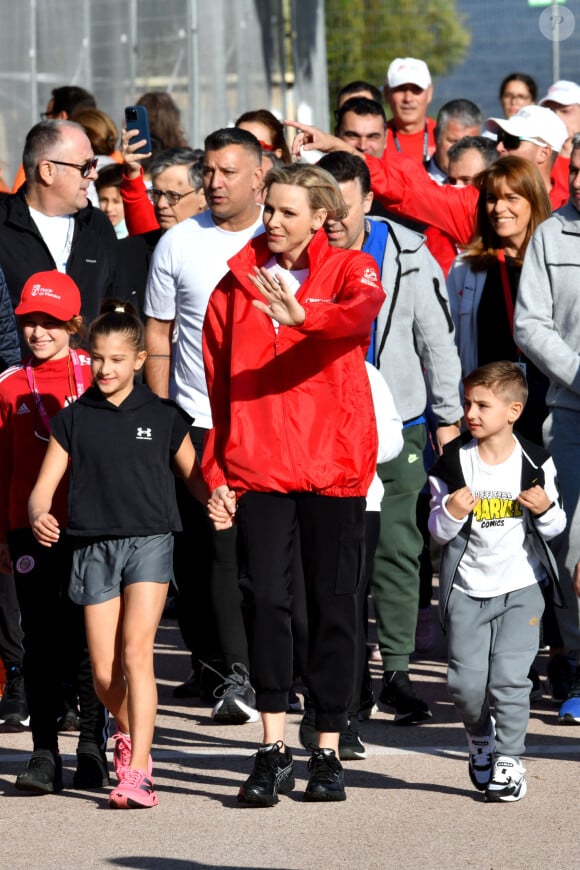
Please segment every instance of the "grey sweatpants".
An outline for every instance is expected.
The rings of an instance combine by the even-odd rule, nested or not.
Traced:
[[[448,669],[448,688],[459,715],[471,736],[489,735],[491,728],[490,699],[494,703],[496,723],[496,750],[498,754],[518,757],[525,751],[525,738],[529,717],[531,683],[527,676],[539,648],[539,626],[544,607],[544,598],[538,584],[517,591],[488,599],[473,598],[456,589],[452,590],[448,605],[447,624],[449,662]]]

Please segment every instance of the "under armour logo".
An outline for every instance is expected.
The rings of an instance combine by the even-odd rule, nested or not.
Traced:
[[[152,440],[152,429],[148,428],[138,427],[136,437],[137,440]]]

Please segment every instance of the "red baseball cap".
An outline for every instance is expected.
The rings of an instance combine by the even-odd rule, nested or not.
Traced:
[[[80,314],[81,304],[80,292],[74,280],[69,276],[56,270],[32,274],[24,285],[19,303],[15,310],[16,315],[23,315],[38,312],[50,315],[60,321],[65,322]]]

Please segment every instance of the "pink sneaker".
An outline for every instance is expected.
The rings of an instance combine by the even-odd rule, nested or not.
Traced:
[[[121,779],[119,785],[110,793],[108,804],[110,808],[119,808],[123,809],[155,807],[158,803],[158,798],[154,790],[152,779],[146,771],[126,767],[121,770]]]
[[[112,738],[114,742],[113,756],[114,770],[120,783],[121,780],[121,773],[126,768],[130,768],[131,764],[131,737],[118,731]],[[151,754],[149,755],[147,772],[151,777],[153,767]]]

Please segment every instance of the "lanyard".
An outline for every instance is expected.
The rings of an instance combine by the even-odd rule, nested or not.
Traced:
[[[423,163],[426,163],[428,159],[428,128],[426,123],[424,128],[423,145]],[[397,151],[401,154],[402,150],[394,125],[392,129],[394,143]]]
[[[504,251],[501,248],[498,252],[498,260],[504,298],[507,317],[511,335],[513,336],[514,332],[514,307],[511,289]],[[516,346],[516,350],[519,358],[521,352],[520,348]]]
[[[34,373],[34,369],[31,363],[32,357],[27,360],[25,370],[28,383],[31,392],[34,398],[37,410],[48,433],[50,433],[51,429],[50,419],[37,388]],[[69,349],[69,366],[72,359],[76,394],[76,398],[80,398],[84,392],[84,384],[82,372],[82,368],[78,354],[75,349]]]

